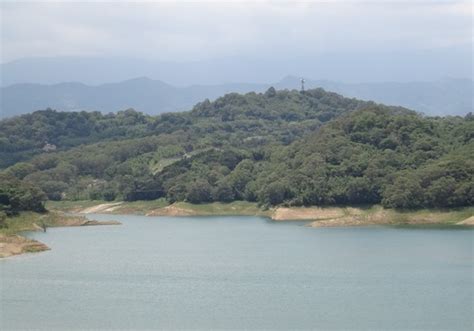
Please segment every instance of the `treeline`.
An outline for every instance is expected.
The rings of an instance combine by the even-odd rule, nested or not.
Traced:
[[[5,226],[6,217],[14,215],[22,211],[26,211],[45,212],[44,202],[47,200],[45,193],[37,186],[27,181],[23,181],[13,176],[5,174],[0,174],[0,228]]]
[[[184,200],[195,202],[244,200],[256,201],[264,205],[274,205],[283,204],[296,206],[309,205],[364,204],[381,203],[387,207],[406,208],[431,207],[451,207],[472,205],[474,201],[474,169],[472,136],[474,131],[474,122],[472,116],[464,118],[424,118],[415,113],[378,106],[350,113],[324,126],[316,133],[287,147],[273,146],[249,153],[215,150],[172,164],[154,177],[152,186],[157,188],[171,201]]]
[[[84,144],[88,144],[109,139],[122,139],[147,135],[147,127],[150,117],[130,109],[116,113],[104,114],[97,112],[59,112],[48,109],[29,114],[11,118],[0,121],[0,168],[4,168],[18,162],[28,160],[43,152],[43,148],[48,144],[53,145],[60,150],[64,150]]]
[[[144,196],[137,191],[146,185],[162,167],[185,156],[191,156],[211,148],[253,150],[272,145],[286,145],[317,129],[321,124],[346,112],[362,108],[373,103],[343,97],[317,88],[303,94],[296,91],[276,91],[271,87],[265,94],[249,93],[245,95],[229,94],[211,103],[207,100],[197,105],[189,112],[164,114],[156,117],[147,116],[132,110],[128,110],[114,114],[102,114],[98,112],[58,112],[51,109],[0,121],[0,168],[10,167],[6,170],[21,179],[39,185],[50,199],[116,199]],[[47,142],[57,148],[53,151],[43,150]]]
[[[469,205],[473,203],[472,197],[474,168],[472,135],[474,131],[474,122],[472,116],[461,118],[424,118],[415,113],[404,111],[395,111],[382,107],[373,107],[351,113],[338,119],[324,127],[318,132],[296,143],[280,153],[276,153],[268,163],[264,171],[260,172],[261,181],[257,186],[262,188],[259,202],[272,204],[285,203],[296,205],[365,204],[381,203],[387,207],[406,208],[431,207],[449,207]],[[413,185],[413,191],[407,190],[406,185]],[[441,185],[448,181],[450,185]]]
[[[371,103],[345,97],[319,89],[309,91],[304,94],[294,91],[276,91],[271,87],[265,94],[249,93],[245,95],[234,93],[228,94],[211,103],[207,100],[198,104],[189,112],[163,114],[159,116],[149,116],[130,109],[116,113],[103,114],[99,112],[59,112],[49,109],[7,119],[0,121],[0,170],[18,162],[27,161],[44,152],[43,148],[48,144],[56,146],[57,151],[65,151],[77,146],[115,140],[123,140],[151,136],[170,135],[168,144],[183,144],[183,138],[187,138],[188,149],[207,147],[211,145],[225,145],[240,144],[244,139],[247,146],[258,145],[273,142],[288,144],[321,124],[345,112],[362,108]]]
[[[0,122],[0,154],[23,160],[3,170],[3,174],[29,185],[36,185],[51,200],[105,199],[146,200],[164,197],[170,201],[188,201],[194,203],[241,200],[255,201],[263,205],[317,205],[381,203],[389,207],[403,208],[464,206],[473,204],[473,143],[474,121],[471,115],[464,117],[428,118],[401,108],[384,106],[347,98],[318,89],[304,92],[270,90],[263,94],[229,94],[213,102],[205,101],[195,106],[192,111],[151,117],[130,110],[116,114],[84,113],[64,113],[48,110],[10,119]],[[41,150],[45,140],[58,146],[56,151],[48,152]],[[4,167],[11,161],[3,161]]]

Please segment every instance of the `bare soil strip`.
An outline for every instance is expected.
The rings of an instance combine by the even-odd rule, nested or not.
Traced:
[[[51,249],[44,244],[35,240],[30,239],[17,235],[8,235],[0,234],[0,258],[8,257],[25,253],[38,252],[43,251]]]
[[[345,216],[345,210],[341,208],[333,208],[309,207],[305,208],[301,207],[295,208],[285,208],[281,207],[275,209],[271,217],[275,221],[302,220],[321,220],[326,219],[339,218]]]
[[[117,207],[121,205],[123,202],[117,202],[115,203],[107,203],[101,204],[87,208],[83,209],[80,213],[88,214],[95,213],[105,213],[114,211]]]
[[[34,240],[15,234],[6,234],[0,233],[0,258],[3,258],[26,253],[40,252],[51,249],[48,246],[38,241]],[[57,214],[53,225],[49,225],[48,227],[64,227],[87,226],[110,225],[120,225],[120,222],[111,220],[107,221],[88,220],[85,216],[67,216],[63,214]],[[41,226],[36,223],[31,223],[26,230],[33,231],[43,231],[48,228]],[[44,216],[40,216],[37,221],[41,222]]]
[[[455,224],[462,225],[467,225],[474,226],[474,216],[470,216],[472,217],[467,218],[464,220],[457,223]]]

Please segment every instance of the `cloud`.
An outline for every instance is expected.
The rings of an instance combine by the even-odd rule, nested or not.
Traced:
[[[71,1],[41,2],[3,2],[0,6],[2,17],[1,32],[2,62],[24,57],[74,55],[118,56],[179,61],[197,60],[236,56],[261,57],[294,54],[312,54],[337,52],[406,51],[471,44],[473,32],[472,15],[473,5],[471,1],[389,1],[336,1],[321,2],[257,1],[193,2],[161,1],[121,2]]]

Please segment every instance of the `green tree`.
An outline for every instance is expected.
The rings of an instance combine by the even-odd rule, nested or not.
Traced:
[[[235,195],[231,185],[225,181],[220,181],[222,182],[217,183],[217,186],[213,192],[212,196],[214,201],[229,202],[235,200]]]
[[[24,179],[27,175],[31,174],[36,171],[36,169],[32,164],[24,162],[20,162],[15,164],[7,169],[7,172],[19,179]]]
[[[398,208],[415,208],[421,206],[423,201],[423,191],[420,185],[418,178],[411,176],[412,177],[400,176],[395,179],[394,183],[387,186],[383,193],[383,198],[382,202],[385,206],[389,207]]]
[[[197,180],[188,185],[187,189],[186,200],[189,202],[193,203],[197,203],[208,202],[212,200],[211,193],[212,189],[208,182],[204,180]]]

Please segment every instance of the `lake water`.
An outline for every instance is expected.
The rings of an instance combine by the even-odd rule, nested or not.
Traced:
[[[377,227],[361,228],[307,228],[298,223],[275,223],[259,217],[158,217],[91,215],[91,219],[115,219],[124,223],[120,226],[107,226],[49,229],[47,233],[35,233],[30,236],[50,245],[52,251],[0,260],[0,330],[40,328],[44,330],[101,329],[338,329],[353,330],[426,329],[471,330],[473,326],[473,251],[474,231],[467,229],[424,229]]]

